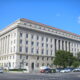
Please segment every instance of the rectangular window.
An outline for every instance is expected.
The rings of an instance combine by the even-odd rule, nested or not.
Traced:
[[[39,36],[37,36],[37,41],[39,38]]]
[[[28,52],[28,47],[26,47],[26,52]]]
[[[39,46],[39,42],[37,42],[37,46]]]
[[[22,47],[20,45],[20,52],[22,52]]]
[[[46,44],[46,47],[48,47],[48,44]]]
[[[22,33],[20,33],[20,37],[22,37]]]
[[[44,53],[44,49],[42,49],[42,55]]]
[[[51,56],[52,54],[52,49],[51,51]]]
[[[31,51],[32,54],[34,52],[34,48],[32,48]]]
[[[22,44],[22,40],[20,40],[20,44]]]
[[[33,39],[33,37],[35,36],[31,35],[31,39]]]
[[[39,60],[39,56],[38,55],[37,60]]]
[[[46,52],[47,56],[48,54],[48,49]]]
[[[48,42],[48,38],[46,38],[46,42]]]
[[[34,45],[34,42],[32,40],[31,45]]]
[[[42,48],[44,45],[44,43],[42,43]]]
[[[42,38],[42,42],[44,40],[43,36]]]
[[[28,59],[28,56],[26,56],[26,59]]]
[[[26,44],[28,44],[28,41],[26,41]]]
[[[37,53],[38,55],[39,51],[37,48]]]
[[[26,38],[28,38],[28,34],[26,34]]]
[[[44,57],[42,57],[42,60],[44,60]]]

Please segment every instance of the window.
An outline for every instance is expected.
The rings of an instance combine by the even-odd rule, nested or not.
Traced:
[[[22,40],[20,40],[20,44],[22,44]]]
[[[15,45],[15,41],[14,39],[14,43]]]
[[[46,52],[47,56],[48,54],[48,49]]]
[[[34,45],[34,42],[32,40],[31,45]]]
[[[33,39],[33,35],[31,35],[31,39]]]
[[[28,44],[28,41],[26,41],[26,44]]]
[[[51,47],[52,49],[52,44]]]
[[[39,60],[39,56],[38,55],[37,60]]]
[[[44,60],[44,57],[42,57],[42,60]]]
[[[26,56],[26,59],[28,59],[28,56]]]
[[[44,43],[42,43],[42,48],[44,45]]]
[[[52,49],[51,51],[51,56],[52,54]]]
[[[14,47],[14,53],[15,51],[15,45]]]
[[[37,36],[37,41],[39,38],[39,36]]]
[[[20,33],[20,37],[22,37],[22,33]]]
[[[28,34],[26,34],[26,38],[28,38]]]
[[[48,42],[48,38],[46,38],[46,42]]]
[[[46,47],[48,47],[48,44],[46,44]]]
[[[51,41],[52,43],[52,38]]]
[[[37,42],[37,47],[39,44],[39,42]]]
[[[43,36],[42,38],[42,42],[44,40]]]
[[[26,63],[26,66],[28,66],[28,63]]]
[[[42,49],[42,55],[44,53],[44,49]]]
[[[47,56],[47,62],[49,58]]]
[[[39,51],[37,48],[37,53],[38,55]]]
[[[31,53],[33,53],[34,49],[33,47],[31,50]]]
[[[28,47],[26,47],[26,52],[28,52]]]
[[[20,45],[20,52],[22,52],[22,47]]]

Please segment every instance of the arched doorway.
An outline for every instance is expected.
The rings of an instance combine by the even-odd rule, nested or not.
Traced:
[[[34,70],[34,63],[32,63],[31,66],[32,70]]]

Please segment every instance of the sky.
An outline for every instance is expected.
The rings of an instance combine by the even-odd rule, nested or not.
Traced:
[[[24,18],[38,22],[58,28],[64,30],[68,31],[73,33],[80,34],[80,0],[0,0],[0,30],[2,30],[3,29],[16,20],[22,18]]]

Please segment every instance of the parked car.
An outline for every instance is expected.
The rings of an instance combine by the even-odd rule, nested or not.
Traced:
[[[72,71],[69,69],[64,69],[59,72],[65,73],[70,72]]]
[[[74,69],[72,68],[64,68],[64,69],[59,72],[65,73],[70,72]]]
[[[0,68],[0,73],[3,73],[3,68]]]
[[[64,69],[62,68],[56,68],[56,72],[59,72]]]
[[[76,68],[72,70],[74,71],[72,72],[80,72],[80,68]]]
[[[42,73],[51,73],[51,69],[47,68],[49,69],[43,69],[39,71]]]

